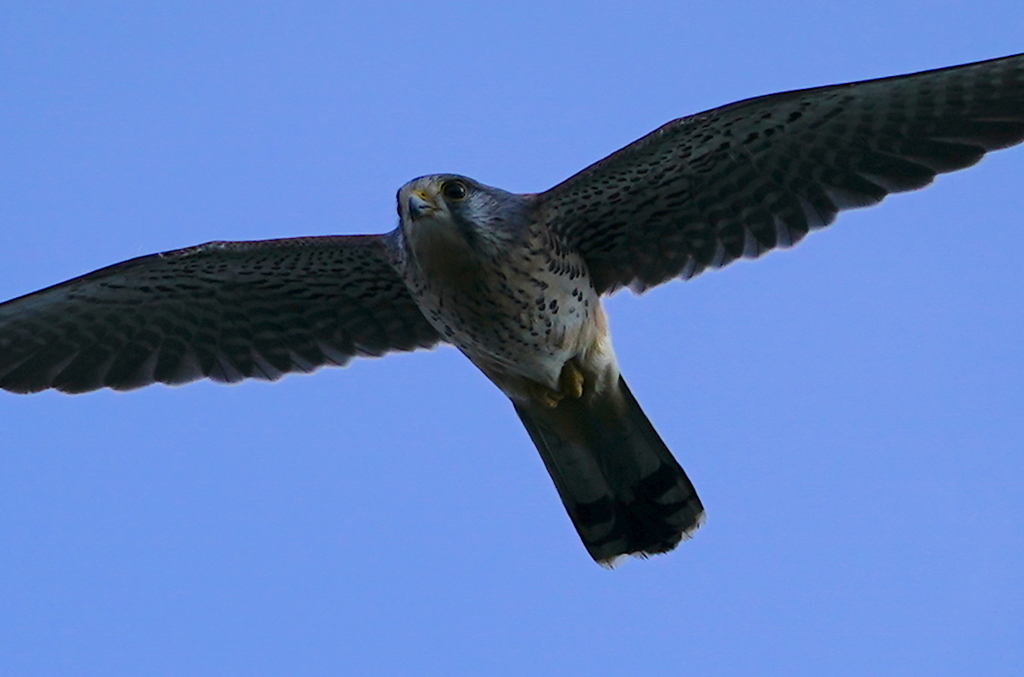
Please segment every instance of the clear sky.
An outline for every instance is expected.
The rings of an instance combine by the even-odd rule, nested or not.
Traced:
[[[439,675],[1021,675],[1024,662],[1024,147],[871,209],[850,213],[795,248],[636,296],[622,292],[607,302],[620,363],[639,400],[698,488],[709,515],[705,526],[672,554],[606,571],[590,562],[509,402],[453,349],[391,356],[267,384],[158,386],[127,393],[0,395],[0,675]],[[215,240],[387,231],[395,227],[394,192],[412,176],[450,170],[514,191],[540,191],[673,118],[759,94],[946,66],[1024,51],[1021,0],[801,2],[465,2],[5,2],[0,9],[0,298],[10,298],[129,257]]]

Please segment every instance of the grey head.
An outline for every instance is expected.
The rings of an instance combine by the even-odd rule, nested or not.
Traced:
[[[417,178],[407,183],[397,193],[397,206],[402,234],[416,256],[440,255],[444,249],[453,254],[465,249],[482,254],[510,244],[522,238],[530,221],[535,198],[531,195],[520,195],[482,184],[468,177],[452,174],[436,174]]]

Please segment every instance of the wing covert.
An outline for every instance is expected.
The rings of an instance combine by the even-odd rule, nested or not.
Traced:
[[[675,120],[537,196],[540,214],[568,245],[583,253],[596,288],[603,293],[628,284],[637,292],[675,277],[688,278],[741,257],[754,258],[771,249],[794,245],[811,230],[830,224],[840,210],[877,204],[889,193],[920,189],[938,174],[964,168],[977,162],[986,152],[1024,141],[1024,54],[909,75],[781,93],[746,100]]]
[[[291,371],[307,372],[325,364],[344,365],[351,357],[434,346],[441,338],[425,319],[390,262],[384,236],[333,236],[245,242],[216,242],[129,260],[0,304],[0,388],[16,392],[32,392],[50,388],[75,393],[107,387],[123,391],[156,382],[178,385],[204,377],[231,382],[251,377],[274,380]]]

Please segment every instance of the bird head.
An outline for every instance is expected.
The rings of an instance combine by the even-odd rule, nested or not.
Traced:
[[[518,234],[527,220],[529,197],[518,195],[481,184],[467,177],[451,174],[437,174],[414,179],[400,189],[397,198],[401,229],[417,257],[432,256],[456,256],[480,250],[489,246],[496,246],[513,234]]]
[[[455,175],[444,174],[420,177],[411,181],[402,187],[398,193],[398,210],[402,225],[407,233],[412,229],[424,227],[444,227],[457,228],[457,222],[465,220],[466,204],[470,197],[471,191],[476,192],[479,185],[467,178]]]

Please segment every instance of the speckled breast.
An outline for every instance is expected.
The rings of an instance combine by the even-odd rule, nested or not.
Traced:
[[[587,337],[594,309],[599,302],[587,275],[585,264],[577,255],[556,253],[544,246],[510,248],[485,256],[477,256],[474,264],[452,275],[427,277],[419,275],[412,291],[429,322],[447,339],[480,365],[528,377],[542,383],[556,381],[565,361],[578,353]]]

